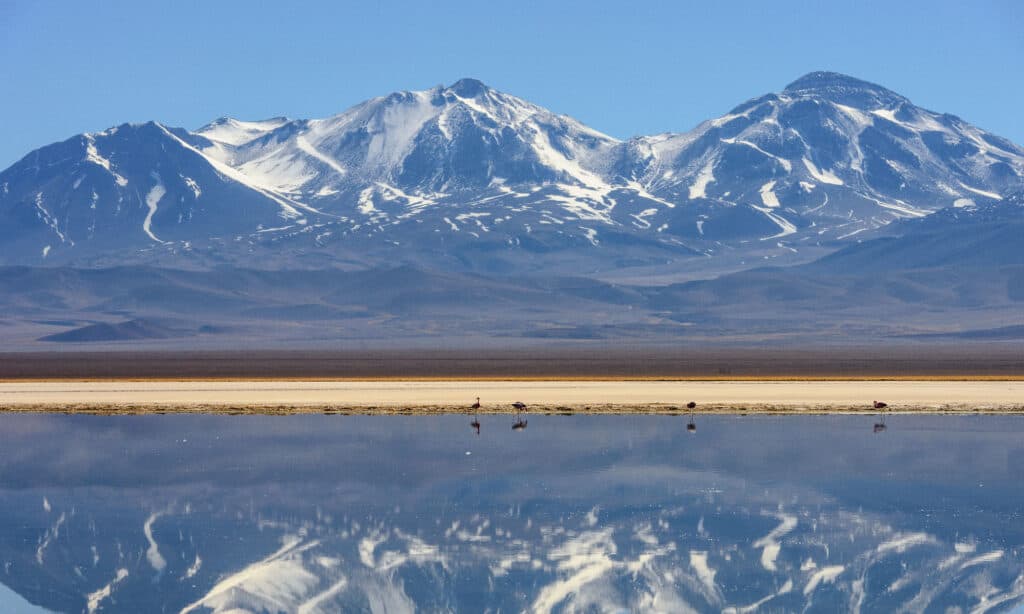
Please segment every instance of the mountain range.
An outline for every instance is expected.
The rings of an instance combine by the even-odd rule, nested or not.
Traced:
[[[689,131],[619,140],[470,78],[424,91],[400,92],[367,101],[329,119],[244,121],[223,117],[193,132],[156,123],[126,124],[34,150],[0,175],[0,258],[4,264],[146,264],[198,266],[223,262],[271,267],[371,266],[384,262],[480,271],[547,270],[561,259],[594,261],[594,269],[620,268],[668,261],[746,259],[805,251],[808,259],[862,237],[897,220],[922,217],[945,207],[991,203],[1024,184],[1024,149],[951,116],[925,111],[891,90],[839,74],[820,72],[803,76],[778,93],[755,98]]]
[[[393,93],[325,119],[216,120],[194,131],[148,122],[79,135],[34,151],[0,174],[0,276],[9,338],[60,342],[237,335],[282,341],[323,336],[324,322],[342,338],[387,339],[435,334],[525,338],[688,337],[745,339],[783,329],[799,335],[939,335],[1016,326],[1024,280],[1018,255],[1024,212],[1024,148],[951,116],[926,110],[883,87],[836,73],[814,72],[687,131],[620,140],[472,79],[423,91]]]

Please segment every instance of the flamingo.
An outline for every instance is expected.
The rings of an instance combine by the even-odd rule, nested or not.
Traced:
[[[883,409],[887,407],[887,403],[879,401],[875,400],[877,401],[872,402],[875,409]]]
[[[697,405],[695,401],[691,401],[687,403],[686,407],[691,411],[690,420],[686,427],[688,433],[692,434],[696,434],[696,425],[693,416],[693,411]]]
[[[477,397],[475,403],[471,407],[474,413],[473,420],[471,423],[471,427],[475,430],[477,435],[481,434],[480,433],[480,429],[481,425],[476,415],[476,411],[480,409],[481,406],[479,397]]]
[[[521,418],[520,413],[526,409],[526,404],[520,401],[516,401],[512,405],[516,410],[516,421],[511,428],[514,430],[521,430],[527,428],[527,421]]]

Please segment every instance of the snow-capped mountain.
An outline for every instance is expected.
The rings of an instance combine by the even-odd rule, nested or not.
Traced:
[[[719,236],[756,235],[772,231],[794,243],[822,238],[845,239],[897,219],[922,217],[944,207],[1000,200],[1002,194],[1022,185],[1024,152],[1019,146],[975,128],[957,117],[924,110],[885,88],[838,74],[821,72],[804,76],[777,93],[754,99],[686,134],[639,138],[631,145],[647,162],[638,169],[637,180],[653,193],[673,202],[690,200],[710,209],[703,230]],[[722,224],[717,210],[733,206],[762,213],[761,225],[773,223],[761,229]],[[683,207],[675,212],[691,218],[694,207]]]
[[[435,258],[477,269],[477,261],[518,263],[528,255],[540,264],[555,257],[602,261],[604,268],[670,262],[696,255],[740,258],[781,253],[819,254],[902,218],[921,217],[945,207],[991,203],[1024,184],[1024,149],[951,116],[933,113],[884,88],[834,73],[811,73],[777,93],[754,99],[690,132],[620,140],[471,79],[418,92],[401,92],[364,102],[336,116],[317,120],[274,119],[250,122],[223,117],[193,132],[150,122],[83,135],[37,150],[0,174],[0,262],[11,264],[118,262],[127,260],[261,263],[278,258],[323,264],[407,261],[425,265]]]

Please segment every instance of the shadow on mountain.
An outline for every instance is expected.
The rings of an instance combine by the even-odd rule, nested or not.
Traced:
[[[69,343],[124,341],[148,339],[163,339],[192,336],[197,332],[173,327],[159,322],[143,319],[138,319],[117,323],[100,323],[83,326],[61,333],[45,336],[38,340],[43,341]]]

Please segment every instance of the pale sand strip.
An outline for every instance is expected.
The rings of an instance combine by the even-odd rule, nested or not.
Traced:
[[[124,381],[58,382],[0,383],[0,408],[11,410],[123,410],[132,408],[195,411],[222,411],[230,409],[337,409],[379,408],[385,412],[397,409],[456,410],[469,406],[478,395],[487,410],[506,410],[513,401],[522,401],[536,409],[572,408],[611,411],[657,411],[696,400],[702,410],[760,410],[811,409],[870,410],[872,400],[885,400],[892,410],[972,411],[979,410],[1024,411],[1024,381],[334,381]]]

